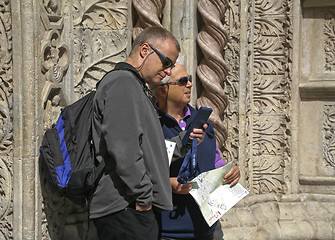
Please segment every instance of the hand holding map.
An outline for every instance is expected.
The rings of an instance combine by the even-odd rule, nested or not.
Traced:
[[[222,167],[217,169],[202,173],[192,180],[194,183],[192,190],[189,192],[193,197],[197,203],[208,225],[211,226],[239,201],[246,196],[248,192],[242,185],[238,183],[232,187],[228,184],[222,185],[222,180],[225,174],[231,169],[232,163],[228,163]]]

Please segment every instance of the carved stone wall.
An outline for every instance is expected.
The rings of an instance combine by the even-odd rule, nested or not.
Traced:
[[[108,72],[114,68],[114,64],[125,59],[130,47],[131,32],[129,28],[130,24],[130,2],[123,0],[107,1],[109,0],[81,1],[74,0],[65,2],[59,1],[43,1],[40,6],[41,18],[42,25],[40,31],[42,32],[41,47],[42,64],[41,73],[44,84],[42,95],[44,111],[44,127],[50,127],[57,119],[60,108],[70,103],[94,89],[97,82]],[[69,201],[54,194],[48,183],[42,168],[41,170],[41,183],[43,198],[45,218],[43,226],[43,238],[60,239],[82,239],[85,214],[85,206],[78,206]],[[94,226],[91,230],[91,238],[95,238]]]
[[[13,72],[12,63],[13,56],[12,41],[12,25],[11,18],[12,18],[10,1],[6,0],[0,2],[0,117],[1,115],[0,122],[0,239],[12,238],[13,234],[13,115],[13,79],[12,70]]]
[[[334,179],[333,152],[334,124],[334,71],[332,67],[334,52],[334,5],[323,8],[319,5],[322,1],[309,1],[313,8],[306,7],[301,1],[270,1],[256,0],[254,1],[240,1],[240,8],[235,11],[240,15],[240,60],[238,82],[240,92],[238,96],[240,105],[237,120],[239,140],[238,162],[243,172],[244,184],[252,193],[221,218],[221,223],[226,239],[334,239]]]
[[[214,111],[212,121],[217,133],[217,142],[224,158],[239,165],[242,175],[240,182],[250,191],[249,195],[224,215],[217,230],[215,239],[232,239],[335,239],[335,233],[335,102],[335,4],[328,0],[229,0],[225,1],[179,0],[24,0],[17,1],[0,0],[0,165],[0,239],[80,239],[83,232],[84,208],[54,194],[39,163],[39,147],[44,130],[55,123],[60,108],[74,101],[94,88],[98,80],[118,62],[124,60],[129,52],[132,39],[147,26],[160,25],[170,30],[180,42],[188,71],[196,76],[192,93],[192,105],[213,107]],[[90,239],[96,239],[95,228],[91,227]]]

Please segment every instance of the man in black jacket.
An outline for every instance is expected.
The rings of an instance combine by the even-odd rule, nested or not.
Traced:
[[[149,240],[158,238],[158,225],[155,216],[155,211],[172,210],[172,196],[169,178],[169,166],[166,148],[159,120],[155,110],[148,96],[146,84],[158,84],[166,75],[170,75],[180,51],[180,46],[174,36],[164,28],[158,27],[151,27],[144,30],[134,41],[130,55],[125,62],[118,63],[114,70],[105,75],[98,88],[94,100],[92,129],[97,161],[104,159],[106,164],[104,173],[93,196],[90,209],[90,216],[96,226],[99,239],[117,239],[128,240],[144,239]]]

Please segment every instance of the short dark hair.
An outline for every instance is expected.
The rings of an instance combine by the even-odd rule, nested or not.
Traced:
[[[142,42],[143,43],[148,42],[151,40],[157,40],[159,39],[163,41],[167,39],[170,39],[174,41],[176,47],[179,52],[181,51],[179,42],[178,41],[172,33],[171,33],[166,29],[162,27],[156,26],[152,27],[149,27],[145,29],[140,33],[138,35],[134,40],[130,54],[131,55],[135,52]]]

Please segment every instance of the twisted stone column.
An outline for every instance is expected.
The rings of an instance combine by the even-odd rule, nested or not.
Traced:
[[[204,56],[200,64],[197,68],[197,74],[204,88],[199,99],[197,101],[197,106],[199,107],[204,106],[213,108],[213,112],[211,115],[210,120],[216,131],[216,135],[218,146],[222,151],[223,145],[227,138],[227,131],[222,121],[221,117],[228,104],[228,99],[223,90],[223,84],[228,73],[228,69],[221,53],[226,45],[227,43],[228,36],[221,21],[228,7],[228,0],[199,0],[198,5],[198,9],[203,19],[205,25],[198,35],[197,42]]]
[[[154,26],[162,26],[160,19],[160,17],[163,11],[165,4],[166,0],[133,0],[133,5],[138,15],[138,19],[134,28],[133,29],[133,39],[135,39],[138,34],[144,29],[147,27]]]

